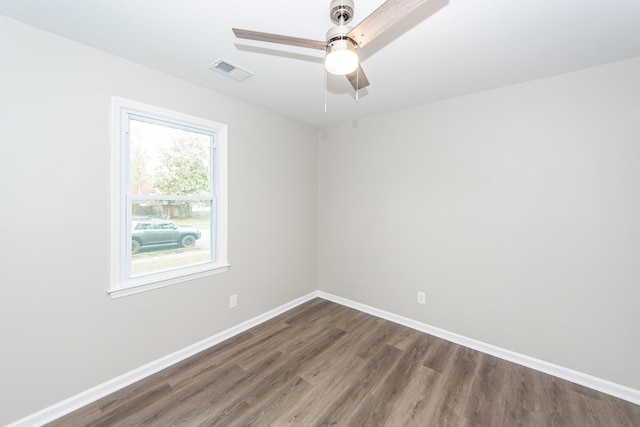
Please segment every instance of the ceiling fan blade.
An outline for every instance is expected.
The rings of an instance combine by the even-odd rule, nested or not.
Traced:
[[[360,64],[356,70],[349,74],[345,75],[354,89],[357,91],[366,87],[370,84]]]
[[[232,28],[233,32],[238,38],[255,40],[274,43],[297,46],[301,47],[325,50],[327,42],[287,36],[261,32]]]
[[[368,16],[349,32],[347,36],[358,43],[359,47],[362,47],[369,43],[389,28],[404,18],[417,8],[429,0],[388,0]]]

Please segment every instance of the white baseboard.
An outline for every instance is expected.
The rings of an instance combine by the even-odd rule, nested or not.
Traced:
[[[28,427],[41,426],[59,418],[99,399],[158,372],[181,361],[264,322],[318,296],[318,292],[314,292],[280,306],[263,314],[242,323],[173,353],[142,366],[46,408],[10,424],[6,427]]]
[[[537,370],[619,398],[640,405],[640,391],[583,373],[566,368],[505,349],[444,330],[436,327],[321,291],[315,291],[201,341],[124,374],[21,419],[10,424],[6,427],[27,427],[40,426],[59,418],[101,398],[158,372],[281,314],[316,297],[337,303],[446,340],[520,365]]]
[[[320,291],[318,297],[379,317],[446,340],[538,371],[599,391],[635,404],[640,405],[640,390],[635,389],[544,361],[476,340],[423,323],[334,295]]]

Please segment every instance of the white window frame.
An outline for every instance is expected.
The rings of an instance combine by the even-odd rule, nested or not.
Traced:
[[[135,294],[226,271],[229,267],[228,258],[228,196],[227,191],[228,161],[227,146],[228,132],[227,125],[177,112],[114,96],[111,100],[111,278],[108,293],[114,298]],[[129,115],[147,117],[152,119],[193,128],[214,134],[215,155],[213,159],[213,204],[215,211],[215,222],[211,225],[216,238],[212,243],[215,249],[215,257],[214,261],[133,277],[128,277],[131,250],[130,231],[131,221],[129,217],[127,198],[129,191],[128,185],[129,163],[128,126]]]

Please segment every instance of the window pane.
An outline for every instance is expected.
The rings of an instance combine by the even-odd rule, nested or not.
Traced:
[[[130,119],[130,138],[129,190],[131,195],[143,195],[206,196],[211,193],[212,136],[210,135],[154,123]]]
[[[130,277],[159,272],[213,261],[212,241],[212,201],[171,201],[155,199],[154,200],[134,201],[131,205],[131,242]],[[182,214],[189,211],[188,216]]]
[[[213,121],[112,96],[111,157],[114,174],[112,178],[111,222],[112,228],[111,261],[112,267],[110,293],[114,298],[174,284],[211,274],[226,271],[228,266],[227,246],[227,126]]]

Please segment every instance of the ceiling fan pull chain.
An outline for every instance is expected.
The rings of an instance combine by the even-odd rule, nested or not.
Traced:
[[[324,112],[326,115],[327,111],[327,87],[328,73],[325,69],[324,76]]]
[[[359,100],[359,87],[360,89],[359,80],[359,74],[360,68],[359,63],[360,65],[359,51],[359,47],[360,46],[356,45],[356,52],[358,59],[358,66],[356,69],[356,102],[360,101]]]

